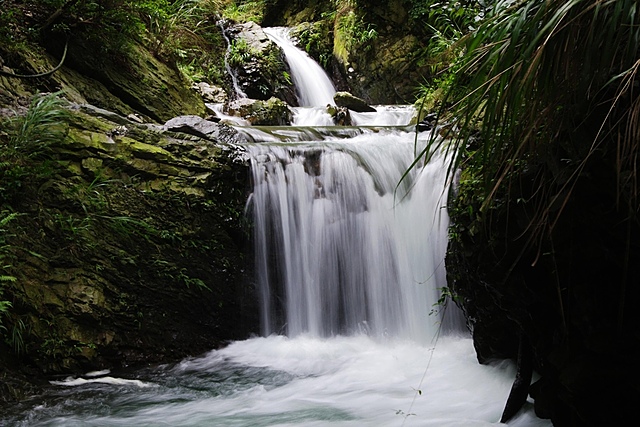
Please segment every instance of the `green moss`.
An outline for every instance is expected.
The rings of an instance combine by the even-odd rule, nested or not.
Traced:
[[[223,16],[226,18],[236,22],[248,22],[252,21],[258,23],[262,22],[265,12],[266,0],[242,0],[234,1],[236,0],[230,2],[222,12]]]
[[[300,40],[300,44],[308,54],[318,62],[327,70],[332,59],[333,49],[333,32],[332,34],[333,23],[326,20],[316,22],[311,23],[306,22],[296,26],[292,31],[292,36],[296,37]]]

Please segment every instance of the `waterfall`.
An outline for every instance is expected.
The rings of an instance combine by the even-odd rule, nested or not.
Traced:
[[[406,132],[389,131],[365,133],[350,139],[311,142],[303,145],[260,144],[250,146],[254,186],[252,200],[258,281],[261,292],[264,335],[286,331],[290,337],[306,333],[316,336],[362,333],[378,337],[391,336],[424,341],[432,338],[442,318],[430,311],[439,298],[438,288],[445,286],[443,261],[447,242],[448,217],[445,210],[447,189],[445,159],[438,155],[425,167],[416,168],[397,186],[413,159],[414,135]]]
[[[334,105],[333,97],[336,91],[331,81],[319,64],[294,45],[289,36],[290,29],[279,27],[264,28],[264,31],[270,39],[283,49],[288,63],[290,67],[292,79],[297,91],[299,106],[323,107],[329,104]]]
[[[358,133],[341,138],[335,133],[314,131],[315,139],[285,146],[267,130],[250,131],[252,141],[265,143],[249,146],[254,186],[251,202],[254,226],[257,278],[262,308],[262,332],[266,335],[285,332],[289,337],[308,333],[314,336],[349,335],[359,333],[380,337],[388,336],[408,338],[423,341],[431,338],[442,319],[430,309],[439,299],[438,288],[445,286],[443,261],[446,248],[448,219],[445,208],[447,188],[442,156],[434,156],[435,160],[424,168],[415,168],[402,179],[413,160],[415,134],[396,129]],[[266,32],[285,52],[302,105],[321,106],[333,102],[334,88],[325,73],[313,59],[293,45],[285,28],[266,28]],[[355,115],[356,120],[367,125],[407,125],[413,110],[405,107],[379,107],[378,112]],[[315,125],[327,125],[317,107],[298,108],[298,115]],[[420,136],[420,144],[426,144],[427,136]]]
[[[502,425],[498,423],[515,374],[512,364],[479,366],[470,337],[447,335],[436,341],[439,325],[447,321],[438,305],[439,287],[445,286],[444,256],[447,243],[448,216],[445,208],[449,182],[445,171],[448,160],[442,152],[434,152],[430,163],[417,165],[405,175],[414,158],[414,148],[423,149],[429,135],[415,133],[407,125],[411,108],[377,107],[377,112],[354,115],[363,128],[330,126],[319,107],[297,109],[301,121],[314,127],[237,127],[247,138],[254,188],[248,204],[254,223],[255,263],[262,307],[263,336],[230,343],[227,347],[172,365],[163,365],[136,373],[133,380],[110,375],[51,382],[56,388],[25,406],[13,405],[0,415],[0,425],[31,426],[153,426],[162,424],[184,427],[209,426],[389,426],[458,427]],[[317,77],[309,65],[292,75],[302,97],[311,99]],[[549,421],[537,419],[530,408],[508,423],[512,427],[550,427]],[[313,105],[326,105],[324,100],[304,102]]]
[[[232,86],[237,97],[238,98],[247,98],[246,94],[240,87],[238,81],[237,76],[233,69],[230,67],[228,59],[231,51],[232,45],[231,41],[224,27],[224,22],[225,21],[221,20],[216,23],[220,29],[223,36],[227,45],[224,57],[224,61],[225,69],[232,80]]]

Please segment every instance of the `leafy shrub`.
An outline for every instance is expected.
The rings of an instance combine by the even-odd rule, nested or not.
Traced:
[[[345,38],[345,47],[347,51],[352,52],[360,48],[362,48],[365,52],[371,49],[370,43],[377,38],[378,34],[377,30],[370,24],[365,22],[362,17],[358,16],[352,9],[344,14],[338,16],[338,20],[337,24]]]
[[[14,213],[5,213],[4,211],[0,213],[0,332],[6,331],[6,327],[3,326],[3,316],[7,314],[12,305],[10,301],[2,300],[6,283],[16,282],[16,278],[10,274],[10,269],[12,268],[10,247],[6,241],[6,225],[18,215]]]
[[[18,115],[3,120],[0,124],[0,202],[7,200],[19,193],[25,180],[37,178],[46,170],[46,164],[42,162],[48,154],[50,145],[65,137],[66,127],[63,120],[67,113],[63,106],[66,102],[55,93],[43,96],[39,95],[34,97],[25,115]]]
[[[247,22],[252,21],[258,23],[262,23],[266,8],[266,4],[265,0],[240,0],[238,1],[231,1],[226,4],[222,13],[225,18],[237,22]]]

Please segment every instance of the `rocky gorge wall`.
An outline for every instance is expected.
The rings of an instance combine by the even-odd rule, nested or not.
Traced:
[[[242,149],[235,145],[235,133],[230,127],[191,116],[199,130],[174,122],[165,127],[164,121],[183,114],[204,115],[204,103],[175,67],[155,59],[140,45],[134,45],[133,63],[129,67],[95,58],[87,45],[70,44],[66,64],[51,76],[33,80],[0,77],[0,105],[5,116],[26,113],[29,99],[39,91],[60,91],[70,101],[59,124],[60,138],[47,147],[46,155],[34,162],[34,170],[6,184],[17,164],[3,164],[2,218],[12,217],[2,229],[4,262],[14,281],[3,283],[2,299],[12,305],[2,316],[3,338],[0,342],[0,401],[11,402],[22,399],[48,376],[171,361],[223,345],[227,340],[240,339],[257,330],[257,317],[250,272],[251,256],[247,256],[250,230],[243,217],[248,189],[248,172]],[[51,68],[58,62],[56,56],[41,53],[5,63],[4,72],[32,73]]]
[[[473,333],[475,349],[481,364],[503,359],[521,360],[540,376],[524,380],[523,393],[532,395],[537,416],[551,419],[555,426],[594,426],[629,423],[635,416],[635,399],[639,395],[637,361],[639,357],[638,312],[633,307],[638,298],[638,280],[640,276],[640,252],[636,243],[640,235],[640,228],[611,190],[616,182],[614,152],[601,152],[589,161],[556,223],[551,234],[532,242],[529,238],[536,212],[536,196],[541,192],[536,182],[549,159],[528,164],[523,175],[515,178],[509,195],[502,191],[495,196],[496,201],[484,214],[479,211],[484,201],[479,185],[481,177],[474,175],[473,162],[463,171],[457,196],[450,204],[452,223],[446,264],[449,285],[459,304],[464,310]],[[560,204],[553,207],[552,215],[559,214]],[[554,167],[555,173],[561,173],[562,169]]]

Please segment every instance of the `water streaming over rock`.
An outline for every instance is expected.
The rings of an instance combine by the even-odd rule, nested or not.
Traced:
[[[309,142],[284,146],[265,144],[251,146],[254,189],[252,198],[258,278],[264,312],[264,334],[286,331],[291,337],[308,332],[318,337],[363,332],[371,335],[410,338],[425,342],[434,336],[441,319],[429,311],[439,298],[438,288],[446,285],[443,262],[446,247],[448,219],[445,208],[447,191],[444,157],[437,155],[425,168],[416,168],[400,183],[402,177],[413,160],[414,134],[388,130],[364,133],[353,138]],[[427,138],[425,134],[419,141],[423,144]]]
[[[334,104],[333,97],[335,90],[333,84],[319,64],[310,58],[307,54],[296,47],[289,37],[290,29],[281,27],[264,28],[265,33],[277,44],[282,48],[284,52],[291,70],[291,76],[296,89],[300,106],[307,107],[312,107],[325,106],[328,104]]]
[[[225,69],[232,80],[232,86],[234,90],[234,93],[237,98],[247,98],[246,94],[240,87],[236,74],[229,64],[229,56],[231,52],[232,47],[232,43],[227,33],[225,26],[225,21],[221,20],[217,24],[220,29],[223,36],[225,40],[227,47],[224,57],[224,61]]]

